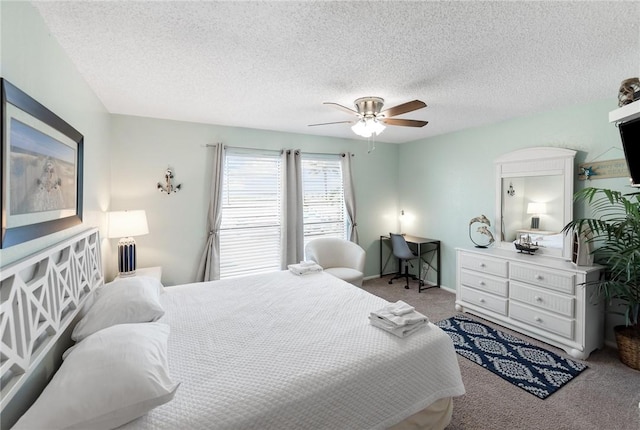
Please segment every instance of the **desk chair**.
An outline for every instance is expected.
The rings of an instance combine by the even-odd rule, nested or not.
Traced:
[[[419,256],[414,253],[409,247],[403,235],[390,233],[390,237],[393,255],[399,260],[401,265],[400,270],[393,278],[389,280],[389,284],[392,284],[393,280],[405,277],[406,281],[405,289],[409,289],[409,278],[418,279],[413,275],[409,274],[408,267],[411,263],[412,260],[419,259]],[[402,265],[404,265],[404,274],[402,271]]]

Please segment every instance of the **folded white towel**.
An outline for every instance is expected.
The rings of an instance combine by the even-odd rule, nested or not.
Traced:
[[[414,307],[401,300],[398,300],[398,301],[386,307],[391,313],[397,316],[398,316],[404,315],[412,312],[416,309]]]
[[[303,266],[299,264],[294,264],[288,265],[288,269],[293,273],[297,275],[305,275],[322,272],[322,267],[314,263],[313,265]]]
[[[413,324],[398,327],[377,318],[371,316],[369,317],[371,325],[382,329],[399,337],[403,338],[408,336],[423,327],[427,325],[426,321]]]
[[[317,265],[318,264],[314,261],[308,261],[302,260],[304,261],[300,261],[299,266],[304,267],[308,267]]]
[[[395,315],[391,312],[386,307],[374,312],[371,312],[370,317],[384,320],[398,327],[414,324],[422,322],[429,322],[428,318],[424,315],[416,311],[415,310],[400,316]]]

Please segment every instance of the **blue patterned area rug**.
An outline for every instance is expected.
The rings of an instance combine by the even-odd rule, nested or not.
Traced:
[[[587,366],[569,359],[563,358],[554,353],[530,344],[525,341],[507,333],[499,331],[463,315],[457,316],[435,323],[447,333],[452,339],[456,352],[460,355],[478,364],[517,386],[544,400],[582,372]]]

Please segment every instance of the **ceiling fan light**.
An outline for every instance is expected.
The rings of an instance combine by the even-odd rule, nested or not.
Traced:
[[[353,132],[357,135],[363,137],[367,138],[371,137],[372,133],[371,129],[365,121],[366,120],[362,119],[358,121],[351,127]]]
[[[352,127],[352,131],[359,136],[367,138],[371,137],[373,135],[378,135],[386,128],[385,125],[380,122],[375,118],[371,118],[367,117],[359,120]]]
[[[378,135],[383,132],[386,127],[384,124],[375,119],[373,119],[369,124],[369,128],[374,134]]]
[[[426,107],[426,103],[419,100],[415,100],[392,107],[383,111],[384,99],[377,97],[364,97],[355,100],[355,104],[356,110],[344,106],[337,103],[329,102],[324,103],[338,108],[351,114],[355,114],[358,118],[351,128],[356,135],[369,139],[373,136],[378,136],[384,131],[387,125],[413,127],[423,127],[429,122],[425,121],[391,118]],[[310,126],[344,123],[352,123],[352,121],[340,121],[318,124],[310,124]]]

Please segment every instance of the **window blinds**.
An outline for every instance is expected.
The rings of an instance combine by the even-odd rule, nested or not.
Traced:
[[[280,270],[281,224],[281,165],[279,153],[250,153],[228,150],[225,158],[224,169],[224,181],[222,195],[222,218],[220,236],[220,279],[243,275],[270,272]]]
[[[344,197],[341,166],[339,156],[329,156],[308,155],[302,154],[303,207],[304,233],[304,242],[305,246],[310,240],[321,237],[335,237],[346,238],[346,230]]]

